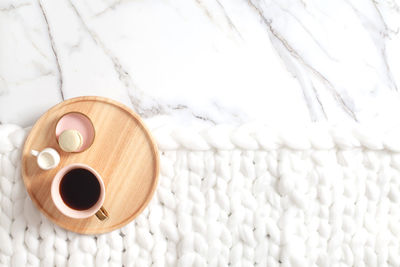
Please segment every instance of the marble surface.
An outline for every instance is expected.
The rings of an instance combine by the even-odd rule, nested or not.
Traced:
[[[324,1],[294,0],[182,0],[178,1],[120,0],[22,0],[18,1],[0,0],[0,123],[14,123],[24,126],[30,125],[45,111],[62,100],[82,95],[98,95],[113,98],[133,108],[149,122],[176,123],[183,125],[239,124],[256,121],[272,125],[305,123],[317,121],[335,123],[356,121],[388,128],[400,122],[400,0],[346,0]]]

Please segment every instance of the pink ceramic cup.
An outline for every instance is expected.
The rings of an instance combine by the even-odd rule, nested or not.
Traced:
[[[104,183],[101,177],[94,169],[87,165],[78,163],[74,163],[66,166],[57,172],[57,173],[53,179],[51,187],[51,197],[53,202],[59,211],[63,214],[69,217],[77,219],[82,219],[90,217],[96,215],[101,221],[109,217],[106,211],[102,206],[104,202],[105,198],[105,188]],[[60,184],[64,176],[70,171],[79,168],[85,169],[91,172],[98,179],[100,186],[100,194],[98,199],[96,203],[88,209],[84,210],[76,210],[69,207],[63,200],[60,193]]]

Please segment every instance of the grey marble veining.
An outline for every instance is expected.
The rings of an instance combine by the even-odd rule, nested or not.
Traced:
[[[388,128],[399,123],[400,105],[399,85],[400,81],[400,5],[398,1],[345,0],[323,1],[290,0],[286,1],[252,0],[135,1],[129,0],[106,1],[90,0],[81,1],[67,0],[12,1],[4,0],[0,2],[0,122],[30,125],[46,110],[62,100],[82,95],[100,95],[115,99],[134,109],[148,121],[157,120],[185,125],[226,123],[235,125],[255,121],[272,125],[305,123],[319,121],[335,123],[356,121]]]

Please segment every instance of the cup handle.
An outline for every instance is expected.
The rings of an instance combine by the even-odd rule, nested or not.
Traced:
[[[105,208],[103,206],[95,213],[97,214],[95,214],[98,219],[102,221],[108,219],[109,217],[109,215]]]
[[[40,152],[36,150],[31,149],[33,150],[31,150],[31,155],[35,156],[36,158],[38,156]]]

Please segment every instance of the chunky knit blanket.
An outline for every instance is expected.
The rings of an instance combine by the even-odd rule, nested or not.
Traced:
[[[320,126],[276,132],[264,127],[246,126],[235,128],[218,126],[200,131],[162,128],[152,129],[160,149],[161,165],[160,182],[155,196],[144,212],[131,223],[119,230],[106,234],[92,236],[73,233],[60,228],[45,218],[32,204],[26,192],[20,173],[20,153],[27,130],[14,125],[0,125],[0,266],[235,266],[400,266],[400,131],[381,133],[359,128],[327,128]]]

